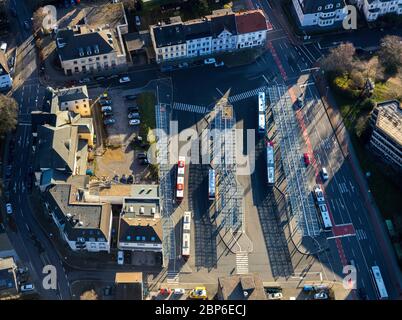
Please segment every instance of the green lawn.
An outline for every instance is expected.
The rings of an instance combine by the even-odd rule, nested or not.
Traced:
[[[148,92],[144,92],[139,95],[137,99],[138,104],[141,117],[140,132],[140,136],[144,138],[147,137],[150,144],[155,143],[155,138],[152,131],[156,128],[155,115],[155,109],[156,99],[154,93]]]

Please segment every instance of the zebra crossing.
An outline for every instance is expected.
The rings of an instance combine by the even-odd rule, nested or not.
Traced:
[[[204,106],[196,105],[181,103],[179,103],[175,102],[173,105],[173,109],[178,110],[197,113],[204,114],[209,110]]]
[[[168,271],[167,274],[167,283],[174,284],[178,284],[179,282],[179,272],[175,271]]]
[[[364,230],[362,229],[356,229],[356,237],[360,242],[360,240],[364,240],[367,239],[367,236]]]
[[[266,86],[265,86],[251,90],[238,94],[231,96],[228,99],[230,103],[234,103],[250,98],[254,96],[257,96],[259,92],[264,91],[266,90]]]
[[[240,252],[236,253],[236,273],[239,274],[248,274],[249,272],[248,253],[246,252]]]

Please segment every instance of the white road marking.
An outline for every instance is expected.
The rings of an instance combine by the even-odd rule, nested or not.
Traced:
[[[370,253],[373,255],[373,251],[371,246],[369,246]]]

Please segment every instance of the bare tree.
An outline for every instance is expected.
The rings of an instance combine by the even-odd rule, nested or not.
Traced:
[[[381,41],[381,48],[378,53],[379,58],[381,63],[384,68],[386,73],[393,75],[397,73],[402,66],[402,38],[397,36],[385,36]]]
[[[80,297],[80,300],[96,300],[98,299],[98,295],[96,294],[95,290],[91,289],[93,290],[89,290],[82,293]]]
[[[350,43],[342,43],[337,47],[331,49],[329,53],[321,62],[321,67],[326,71],[333,72],[337,74],[341,74],[346,72],[352,70],[356,60],[354,56],[356,51],[354,46]]]
[[[13,98],[0,94],[0,135],[3,135],[15,129],[17,124],[18,108],[17,102]]]

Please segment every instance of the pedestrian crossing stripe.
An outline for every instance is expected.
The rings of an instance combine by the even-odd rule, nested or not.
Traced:
[[[367,236],[364,230],[360,229],[356,229],[356,236],[358,240],[363,240],[367,239]]]
[[[259,92],[267,90],[265,86],[262,87],[251,90],[238,94],[231,96],[228,99],[230,103],[234,103],[251,98],[258,95]]]
[[[236,273],[239,274],[248,274],[249,272],[248,253],[246,252],[238,252],[240,253],[236,253]]]
[[[183,103],[179,103],[175,102],[173,106],[173,109],[178,110],[192,112],[197,113],[204,114],[207,112],[207,108],[204,106],[188,104]]]
[[[179,273],[177,272],[168,271],[167,274],[167,283],[179,283]]]

